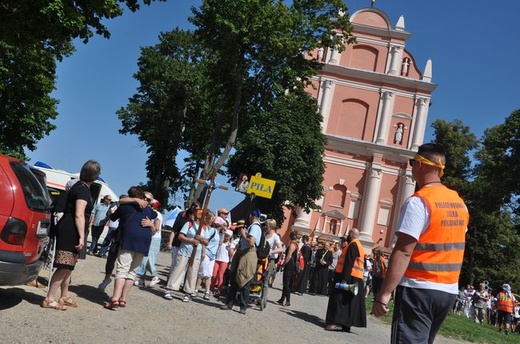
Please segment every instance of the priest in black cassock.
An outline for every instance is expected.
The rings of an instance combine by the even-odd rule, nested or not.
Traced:
[[[363,247],[359,239],[359,230],[354,228],[349,231],[348,236],[341,239],[342,252],[337,264],[334,283],[338,283],[348,284],[350,288],[346,290],[333,287],[329,298],[326,316],[326,323],[325,330],[332,331],[343,331],[350,332],[351,326],[358,327],[366,327],[366,313],[363,283],[364,251]],[[357,291],[352,289],[357,283]]]
[[[333,258],[332,253],[329,249],[329,245],[320,243],[318,244],[319,248],[316,252],[315,260],[316,258],[316,264],[312,281],[309,290],[310,294],[328,295],[328,268],[331,263],[332,265]]]

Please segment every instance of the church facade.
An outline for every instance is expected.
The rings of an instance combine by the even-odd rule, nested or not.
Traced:
[[[393,28],[385,13],[375,8],[367,8],[358,11],[352,15],[353,33],[357,39],[357,43],[349,45],[341,52],[335,49],[321,49],[314,54],[323,64],[323,68],[313,82],[313,88],[308,90],[316,97],[323,120],[322,128],[327,140],[324,158],[326,169],[324,177],[322,198],[315,201],[322,209],[308,213],[301,210],[297,211],[297,217],[289,217],[279,234],[286,236],[289,229],[298,231],[300,235],[307,234],[315,241],[331,242],[336,241],[354,227],[359,229],[364,246],[369,249],[376,243],[385,247],[391,247],[401,205],[415,190],[408,161],[423,142],[431,96],[436,84],[432,83],[432,62],[428,59],[423,70],[419,69],[412,54],[406,48],[406,42],[410,35],[405,29],[403,16]]]

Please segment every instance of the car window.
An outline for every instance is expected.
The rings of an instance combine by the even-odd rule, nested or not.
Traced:
[[[51,204],[51,200],[47,190],[32,172],[26,164],[15,162],[11,162],[10,165],[18,179],[22,189],[27,206],[32,210],[39,211],[48,211]]]

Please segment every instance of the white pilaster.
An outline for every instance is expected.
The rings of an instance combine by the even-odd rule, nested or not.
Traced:
[[[363,205],[362,207],[363,211],[359,227],[360,233],[360,240],[364,242],[372,242],[372,236],[374,228],[380,192],[382,175],[382,167],[378,164],[371,164],[367,175],[368,177],[366,182],[365,193],[363,197]]]
[[[310,229],[310,224],[311,216],[312,212],[307,213],[303,208],[300,208],[297,213],[297,218],[295,221],[294,226],[301,228]]]
[[[388,138],[392,114],[394,95],[391,91],[385,91],[382,95],[382,108],[380,120],[377,122],[379,123],[378,132],[376,140],[376,144],[386,144]]]
[[[403,47],[401,46],[392,46],[390,50],[390,56],[391,54],[390,62],[390,66],[388,70],[387,74],[392,75],[399,75],[402,57]]]
[[[320,103],[320,113],[323,118],[322,127],[324,133],[326,132],[329,118],[331,109],[332,101],[334,90],[334,82],[331,80],[324,80],[321,85],[322,89],[322,95]]]
[[[416,114],[414,119],[414,123],[412,143],[410,149],[416,151],[417,151],[419,146],[422,145],[424,139],[424,135],[427,118],[429,103],[429,99],[422,97],[416,100]]]
[[[412,195],[415,191],[415,182],[411,174],[411,170],[401,170],[401,175],[399,179],[399,198],[396,205],[394,209],[392,229],[390,244],[387,246],[393,247],[396,241],[395,232],[396,230],[400,212],[405,200]]]

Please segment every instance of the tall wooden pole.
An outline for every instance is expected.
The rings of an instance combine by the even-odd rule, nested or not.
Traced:
[[[203,226],[212,224],[205,224],[205,219],[208,212],[209,203],[213,189],[215,188],[215,178],[217,173],[217,169],[213,167],[210,182],[208,186],[206,196],[205,195],[201,218],[199,220],[199,224],[197,232],[197,235],[200,236],[202,232]],[[189,267],[193,266],[197,250],[197,247],[194,247],[191,255],[189,261]],[[206,181],[199,179],[195,179],[196,182],[200,184],[207,184]],[[228,186],[218,186],[219,189],[228,190]],[[204,250],[204,247],[200,248]]]

